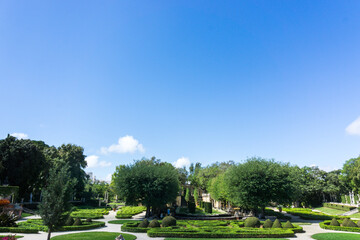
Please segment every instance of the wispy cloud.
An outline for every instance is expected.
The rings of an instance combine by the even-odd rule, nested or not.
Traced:
[[[107,181],[111,181],[112,179],[112,173],[109,173],[106,177],[105,181],[106,180]]]
[[[120,137],[117,144],[114,144],[108,147],[103,147],[102,146],[101,151],[103,154],[112,153],[129,153],[140,152],[144,152],[145,150],[142,144],[140,144],[138,140],[137,140],[132,136],[127,135],[123,137]]]
[[[93,155],[91,155],[85,158],[85,159],[87,162],[87,167],[89,168],[102,167],[106,167],[111,166],[111,162],[101,161],[99,161],[99,156]]]
[[[185,157],[180,157],[182,158],[177,159],[177,161],[173,162],[173,166],[177,168],[189,167],[190,166],[190,162],[189,158]]]
[[[28,135],[24,133],[14,133],[10,134],[10,135],[19,139],[28,139]]]
[[[347,129],[345,129],[348,134],[353,135],[360,135],[360,117],[358,117],[358,118],[345,128]]]

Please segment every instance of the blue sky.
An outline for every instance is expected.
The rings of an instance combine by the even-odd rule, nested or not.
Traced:
[[[83,146],[91,167],[86,170],[105,180],[117,165],[130,163],[134,159],[154,156],[172,163],[180,159],[178,163],[199,162],[205,165],[218,161],[241,161],[248,157],[257,156],[304,166],[317,165],[326,170],[340,168],[345,160],[360,154],[360,13],[360,1],[354,1],[157,1],[20,1],[0,0],[0,100],[1,104],[0,135],[4,139],[8,133],[24,133],[30,139],[42,140],[51,145],[58,146],[63,143],[71,143]]]

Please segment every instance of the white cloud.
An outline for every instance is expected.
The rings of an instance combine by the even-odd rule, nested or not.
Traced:
[[[183,157],[180,158],[176,160],[178,161],[173,162],[173,166],[177,168],[181,168],[190,166],[190,162],[189,158]]]
[[[24,133],[14,133],[10,134],[10,135],[19,139],[28,139],[28,135]]]
[[[91,155],[85,158],[85,159],[87,162],[87,167],[89,168],[102,167],[106,167],[111,166],[111,162],[101,161],[99,161],[99,157],[95,155]]]
[[[112,179],[112,173],[108,174],[106,177],[106,181],[111,181]]]
[[[347,126],[346,131],[348,134],[353,135],[360,135],[360,117],[359,117],[349,125]]]
[[[145,150],[141,143],[137,140],[133,138],[135,137],[127,135],[123,137],[120,137],[117,144],[114,144],[108,147],[102,147],[100,151],[104,154],[111,152],[109,153],[133,153],[137,151],[140,152],[144,152]]]

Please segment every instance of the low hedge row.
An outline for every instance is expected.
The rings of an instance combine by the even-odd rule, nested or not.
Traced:
[[[310,220],[332,220],[333,218],[340,219],[348,218],[350,217],[335,215],[329,215],[319,212],[315,212],[310,209],[302,208],[284,208],[283,210],[290,214],[297,216],[298,216],[303,219]]]
[[[357,207],[348,206],[340,204],[330,203],[324,203],[323,206],[326,207],[339,210],[350,211],[356,208]]]
[[[139,214],[146,210],[146,207],[142,206],[124,206],[126,207],[122,207],[117,211],[116,218],[130,218],[135,215]]]
[[[136,226],[138,226],[140,222],[127,222],[129,223],[124,223],[121,227],[121,231],[128,232],[141,233],[145,233],[151,228],[140,228]]]
[[[340,231],[355,232],[360,232],[360,227],[348,227],[336,226],[332,226],[330,225],[331,221],[325,221],[320,223],[319,222],[319,226],[324,229]],[[339,223],[341,224],[342,222],[340,219]]]
[[[38,233],[38,230],[34,228],[15,227],[0,227],[0,232],[4,232],[17,233]]]
[[[56,229],[55,231],[69,231],[84,230],[93,229],[105,226],[105,222],[94,221],[90,222],[82,221],[82,225],[62,226]],[[48,231],[48,227],[44,225],[43,226],[43,221],[40,219],[30,219],[24,222],[20,222],[18,225],[20,226],[18,228],[28,229],[32,229],[38,231],[42,231],[46,232]]]
[[[69,231],[86,230],[93,229],[103,227],[105,226],[105,222],[94,221],[90,223],[84,221],[82,225],[72,226],[63,226],[60,228],[56,230],[58,231]]]

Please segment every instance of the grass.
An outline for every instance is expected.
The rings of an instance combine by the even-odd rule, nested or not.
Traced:
[[[360,213],[355,213],[357,214],[353,214],[348,217],[352,218],[359,218],[360,220]]]
[[[22,218],[26,217],[33,216],[33,214],[29,213],[22,212],[21,217]]]
[[[131,234],[120,233],[112,232],[85,232],[83,233],[77,233],[62,235],[57,236],[50,238],[53,240],[94,240],[92,239],[101,240],[114,240],[118,235],[122,234],[125,239],[128,240],[135,240],[136,238],[137,237]]]
[[[0,235],[0,238],[7,237],[10,235]],[[16,235],[15,238],[22,238],[25,236],[22,236]]]
[[[112,221],[108,221],[108,223],[115,224],[122,224],[130,222],[140,222],[142,221],[132,220],[110,220]]]
[[[360,238],[360,234],[341,233],[340,233],[322,233],[318,234],[312,235],[312,239],[313,238],[317,240],[359,240]]]
[[[165,240],[252,240],[256,239],[269,240],[287,240],[289,239],[281,238],[165,238]]]
[[[326,207],[318,207],[320,208],[316,208],[313,210],[317,210],[326,214],[333,215],[339,215],[345,213],[346,211],[335,209],[330,208]]]

